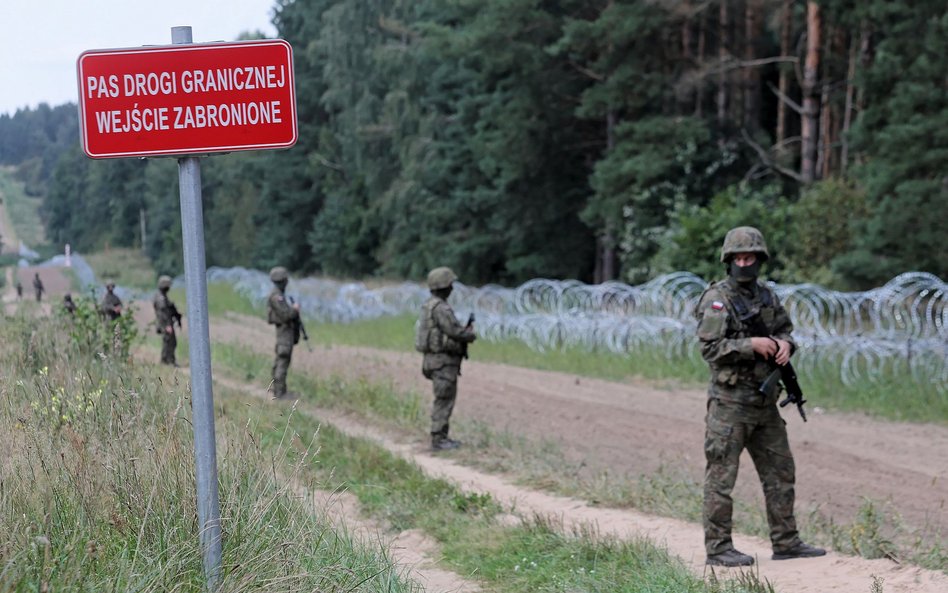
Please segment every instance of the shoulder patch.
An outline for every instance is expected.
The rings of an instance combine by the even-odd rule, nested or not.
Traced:
[[[724,303],[720,301],[713,301],[711,305],[712,309],[719,311],[724,309]]]

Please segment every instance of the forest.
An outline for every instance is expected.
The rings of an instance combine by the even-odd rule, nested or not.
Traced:
[[[925,271],[948,278],[948,250],[942,246],[948,194],[948,16],[944,1],[864,0],[371,0],[276,0],[273,21],[279,36],[294,46],[300,141],[289,150],[235,153],[202,160],[207,265],[265,267],[281,264],[296,272],[348,278],[420,278],[434,265],[451,265],[465,283],[517,283],[536,277],[639,283],[672,270],[690,270],[710,280],[722,274],[717,256],[725,230],[742,223],[757,226],[766,234],[773,256],[766,273],[778,282],[814,282],[845,290],[876,286],[907,270]],[[169,158],[93,161],[81,152],[76,105],[42,106],[0,116],[0,164],[13,167],[29,194],[39,198],[48,240],[87,252],[112,246],[142,248],[162,273],[180,273],[182,257],[176,162]]]

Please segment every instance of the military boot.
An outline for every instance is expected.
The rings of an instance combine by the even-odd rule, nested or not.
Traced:
[[[791,548],[779,552],[775,550],[772,557],[773,560],[781,560],[801,558],[806,558],[823,556],[827,553],[825,549],[806,544],[801,541]]]
[[[741,553],[735,549],[731,549],[720,553],[707,556],[706,564],[714,566],[736,567],[741,566],[750,566],[754,564],[754,558],[746,554]]]
[[[432,443],[431,447],[433,451],[451,450],[456,449],[460,446],[461,442],[439,435],[432,436]]]

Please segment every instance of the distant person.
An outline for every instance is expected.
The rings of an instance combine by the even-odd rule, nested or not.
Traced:
[[[424,354],[422,370],[424,376],[432,381],[434,397],[431,416],[431,446],[434,451],[454,449],[460,446],[460,442],[449,438],[449,424],[457,394],[457,385],[462,359],[467,357],[467,345],[476,339],[472,319],[465,328],[459,323],[453,310],[447,302],[457,277],[447,266],[433,269],[428,275],[426,282],[432,295],[423,305],[418,323],[415,344],[416,349]]]
[[[21,300],[23,295],[23,286],[22,284],[18,279],[15,286],[16,290],[18,300]]]
[[[752,227],[738,227],[729,231],[724,240],[720,259],[726,266],[728,278],[711,284],[701,297],[695,311],[698,322],[697,334],[703,358],[708,362],[711,374],[706,420],[705,449],[706,463],[703,518],[707,564],[723,566],[750,566],[755,559],[735,549],[732,540],[732,491],[736,481],[741,451],[748,449],[763,487],[774,560],[822,556],[826,550],[803,543],[799,536],[794,515],[795,487],[795,467],[784,422],[777,406],[780,388],[776,386],[768,393],[761,393],[760,387],[776,365],[786,365],[796,348],[791,334],[793,327],[786,311],[773,291],[758,279],[760,266],[770,258],[762,232]]]
[[[76,309],[76,305],[72,298],[71,293],[66,292],[63,298],[63,308],[65,312],[71,316],[75,314]]]
[[[35,291],[36,301],[39,302],[42,300],[42,296],[45,291],[44,285],[37,271],[34,276],[33,282],[33,286]]]
[[[166,365],[177,366],[175,353],[176,345],[176,337],[173,324],[177,323],[181,328],[181,315],[178,311],[175,304],[167,297],[173,281],[169,276],[163,275],[158,280],[158,290],[153,299],[153,303],[156,319],[156,330],[162,337],[161,363]]]
[[[289,304],[285,292],[288,282],[288,274],[286,269],[280,265],[271,269],[269,276],[274,286],[268,298],[268,323],[276,326],[276,335],[275,358],[272,369],[272,394],[275,399],[287,398],[295,395],[287,392],[287,373],[291,362],[294,345],[300,340],[300,320],[299,303]]]
[[[100,303],[99,308],[100,313],[106,320],[113,321],[119,318],[122,314],[123,304],[120,298],[114,293],[115,285],[112,281],[106,284],[106,291]]]

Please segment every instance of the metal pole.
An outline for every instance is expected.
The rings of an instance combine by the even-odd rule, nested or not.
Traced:
[[[197,488],[197,507],[204,567],[208,591],[213,592],[216,588],[222,561],[221,533],[211,368],[209,329],[207,309],[207,293],[200,162],[197,157],[178,158],[181,217],[189,328],[191,391]],[[191,26],[172,27],[172,44],[192,44]]]

